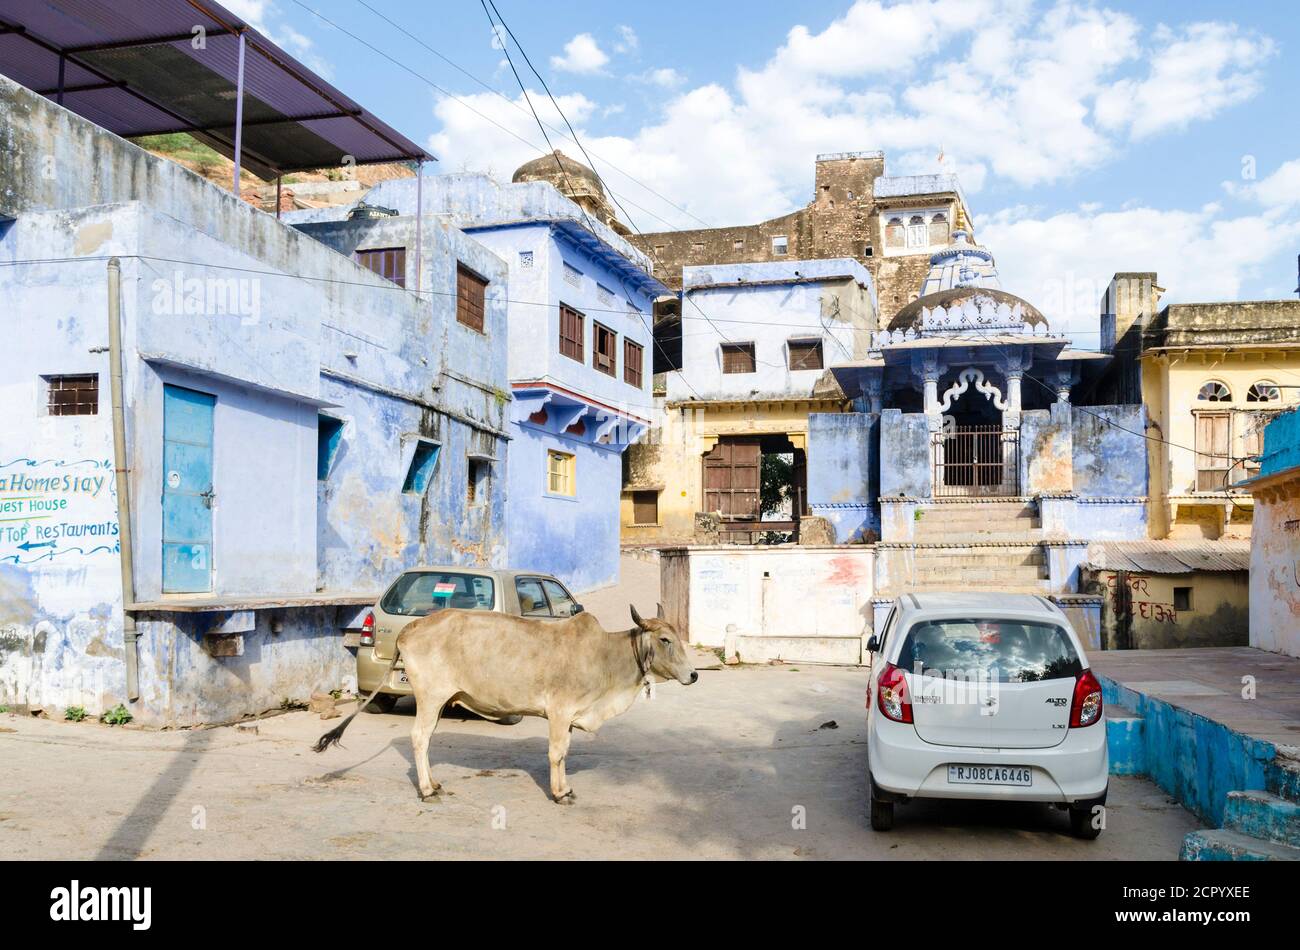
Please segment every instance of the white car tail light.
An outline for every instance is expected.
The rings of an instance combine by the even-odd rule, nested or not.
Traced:
[[[913,715],[905,677],[902,670],[889,662],[883,669],[877,682],[878,705],[882,714],[892,721],[903,723],[913,723]]]
[[[1077,677],[1074,690],[1070,716],[1070,727],[1085,727],[1100,721],[1102,717],[1103,705],[1101,685],[1090,670],[1085,670]]]

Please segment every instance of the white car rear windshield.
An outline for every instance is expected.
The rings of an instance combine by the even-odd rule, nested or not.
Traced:
[[[902,646],[896,665],[905,671],[946,678],[979,678],[994,682],[1012,683],[1076,677],[1082,670],[1081,661],[1067,632],[1055,624],[993,619],[944,619],[920,622],[911,628]]]
[[[495,591],[493,579],[485,576],[445,572],[410,572],[399,577],[382,599],[380,606],[384,612],[396,615],[423,616],[435,610],[447,607],[465,609],[492,610],[495,604]]]

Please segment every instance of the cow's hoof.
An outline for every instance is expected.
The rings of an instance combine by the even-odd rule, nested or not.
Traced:
[[[566,805],[573,805],[576,801],[576,795],[571,788],[569,791],[554,799],[557,804]]]
[[[420,795],[420,799],[422,803],[435,803],[440,801],[441,795],[440,791],[436,791],[426,795],[424,794]]]

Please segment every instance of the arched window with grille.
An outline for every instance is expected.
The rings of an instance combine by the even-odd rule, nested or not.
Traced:
[[[1282,399],[1279,387],[1270,380],[1260,380],[1251,385],[1246,396],[1246,403],[1263,403],[1278,402]]]
[[[927,247],[929,243],[927,227],[923,216],[918,214],[910,217],[907,228],[907,247],[912,248],[920,248]]]
[[[885,243],[887,248],[901,248],[906,246],[906,231],[901,217],[895,216],[888,219],[885,230]]]
[[[929,226],[929,243],[933,246],[946,246],[950,239],[950,226],[945,212],[938,212],[931,218]]]
[[[1203,384],[1198,393],[1197,401],[1224,403],[1232,401],[1231,391],[1223,382],[1212,380]]]

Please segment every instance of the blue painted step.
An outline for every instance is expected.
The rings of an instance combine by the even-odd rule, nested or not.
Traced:
[[[1185,836],[1179,858],[1183,861],[1300,861],[1300,849],[1279,842],[1262,840],[1226,828],[1195,831]]]
[[[1109,772],[1116,775],[1147,775],[1147,762],[1144,729],[1144,719],[1134,711],[1121,705],[1112,703],[1105,706],[1105,714],[1110,767]]]
[[[1282,843],[1300,849],[1300,804],[1263,791],[1230,791],[1225,805],[1224,828],[1253,837]]]

